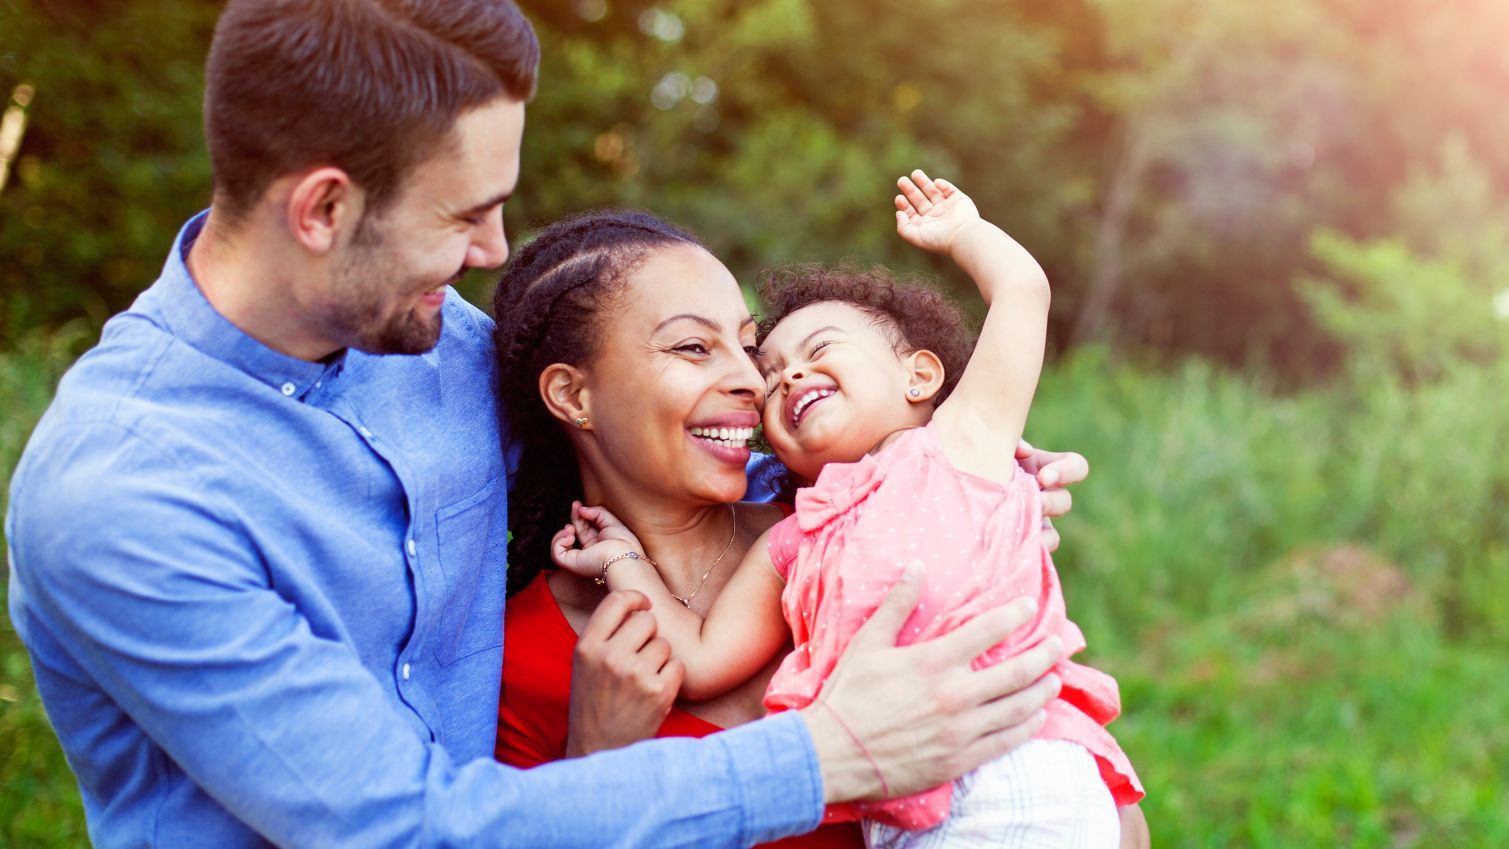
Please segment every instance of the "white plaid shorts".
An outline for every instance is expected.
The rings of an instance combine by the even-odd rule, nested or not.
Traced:
[[[1001,758],[984,765],[954,782],[950,817],[929,830],[910,831],[872,821],[863,822],[866,844],[871,849],[1050,849],[1117,849],[1121,838],[1118,812],[1092,755],[1080,745],[1063,740],[1032,740]]]

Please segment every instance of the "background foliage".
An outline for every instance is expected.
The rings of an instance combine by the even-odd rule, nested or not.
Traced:
[[[515,240],[555,217],[597,205],[646,206],[697,229],[742,281],[779,262],[850,257],[936,272],[965,296],[963,282],[892,236],[889,199],[893,177],[919,164],[956,180],[1045,263],[1055,284],[1051,365],[1029,430],[1036,441],[1088,454],[1096,471],[1079,492],[1059,562],[1095,661],[1121,678],[1128,712],[1114,728],[1146,778],[1154,836],[1162,846],[1482,846],[1509,843],[1509,683],[1509,455],[1501,450],[1509,356],[1509,6],[1498,0],[1296,0],[1271,5],[1228,0],[662,0],[524,1],[545,45],[540,93],[529,109],[523,185],[506,218]],[[0,98],[22,81],[35,85],[28,132],[0,204],[0,466],[5,479],[65,365],[152,279],[179,224],[208,201],[209,175],[200,135],[200,70],[218,4],[204,0],[15,0],[0,6]],[[8,627],[0,628],[0,845],[74,846],[85,842],[78,798],[32,687],[26,658]],[[491,280],[477,274],[465,290],[484,300]]]

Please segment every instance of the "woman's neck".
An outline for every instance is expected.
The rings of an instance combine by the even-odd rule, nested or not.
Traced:
[[[694,591],[694,587],[721,553],[726,561],[730,538],[736,533],[736,515],[728,504],[699,504],[655,499],[642,492],[619,494],[584,481],[584,494],[587,504],[604,506],[613,513],[638,537],[647,555],[655,561],[662,577],[673,594],[684,595]]]

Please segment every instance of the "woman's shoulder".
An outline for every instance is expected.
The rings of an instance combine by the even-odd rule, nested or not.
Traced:
[[[790,513],[790,506],[776,503],[740,502],[736,505],[741,531],[751,537],[758,537]]]

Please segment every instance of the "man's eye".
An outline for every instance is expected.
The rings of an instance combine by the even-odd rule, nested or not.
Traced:
[[[757,346],[751,345],[747,345],[743,347],[744,352],[752,359],[756,359],[763,355],[763,353]]]

